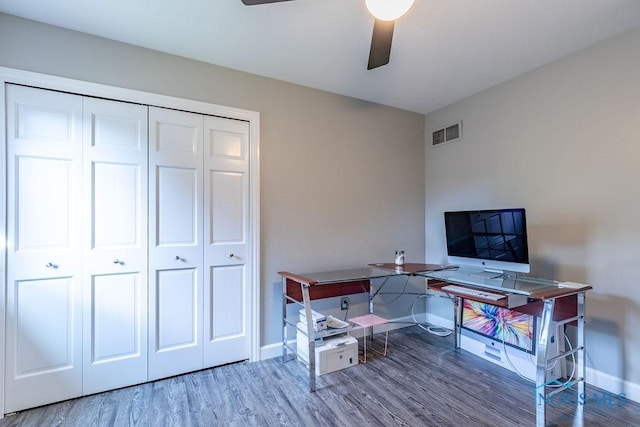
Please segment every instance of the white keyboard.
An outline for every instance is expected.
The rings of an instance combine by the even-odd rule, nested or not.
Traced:
[[[489,292],[483,290],[477,289],[454,285],[446,285],[441,288],[442,291],[455,292],[461,294],[490,300],[495,301],[506,298],[506,296],[501,294]]]

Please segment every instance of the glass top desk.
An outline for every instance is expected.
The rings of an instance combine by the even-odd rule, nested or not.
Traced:
[[[541,427],[545,425],[547,399],[551,398],[555,393],[571,388],[581,395],[585,392],[585,345],[584,340],[585,294],[592,286],[574,283],[561,283],[551,280],[523,277],[504,277],[499,286],[495,282],[464,284],[455,280],[455,271],[441,265],[410,263],[398,266],[392,263],[374,263],[365,268],[346,269],[300,274],[295,274],[284,271],[279,273],[282,277],[283,291],[283,360],[287,361],[287,351],[296,352],[287,343],[287,326],[297,327],[286,320],[287,303],[298,303],[304,307],[307,319],[311,319],[311,300],[370,291],[370,280],[406,275],[422,276],[428,279],[428,289],[447,293],[454,298],[454,347],[459,349],[462,318],[462,303],[465,298],[520,311],[540,318],[537,341],[536,370],[536,393],[535,397],[536,425]],[[577,340],[575,348],[560,354],[549,360],[547,354],[552,322],[556,325],[572,324],[577,326]],[[548,365],[558,359],[574,355],[576,370],[574,379],[552,391],[547,389],[546,374]],[[498,300],[489,300],[443,289],[448,284],[481,288],[492,292],[503,293],[506,298]],[[309,381],[310,391],[315,391],[315,340],[309,338]],[[576,406],[576,419],[579,423],[583,418],[583,404]],[[307,322],[307,337],[319,336],[314,332],[312,322]]]

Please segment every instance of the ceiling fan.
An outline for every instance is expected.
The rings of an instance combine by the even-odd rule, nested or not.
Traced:
[[[365,0],[367,8],[374,17],[374,25],[367,69],[370,70],[388,64],[389,61],[395,20],[399,18],[407,12],[413,4],[415,0]],[[248,6],[280,2],[289,0],[241,0],[243,4]]]

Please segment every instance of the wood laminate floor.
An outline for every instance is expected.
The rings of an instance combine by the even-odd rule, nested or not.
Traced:
[[[278,358],[252,363],[239,363],[27,410],[0,420],[1,426],[305,426],[535,426],[533,385],[511,373],[464,351],[453,351],[453,337],[440,338],[429,334],[416,326],[390,332],[388,357],[373,356],[364,364],[318,377],[316,393],[308,393],[308,370],[298,361],[283,362]],[[584,426],[640,426],[640,404],[618,399],[602,399],[605,391],[588,386],[588,395],[599,399],[584,405]],[[574,408],[560,404],[548,410],[547,426],[572,426]]]

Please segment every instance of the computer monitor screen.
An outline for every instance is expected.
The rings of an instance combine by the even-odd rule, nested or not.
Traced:
[[[450,263],[473,265],[489,269],[508,271],[529,272],[529,262],[525,210],[521,208],[503,209],[444,212],[447,251]]]
[[[465,299],[463,303],[462,314],[462,328],[476,333],[497,341],[503,342],[507,345],[524,351],[531,354],[535,354],[535,339],[536,335],[535,321],[535,317],[508,309],[495,306],[489,304]]]

